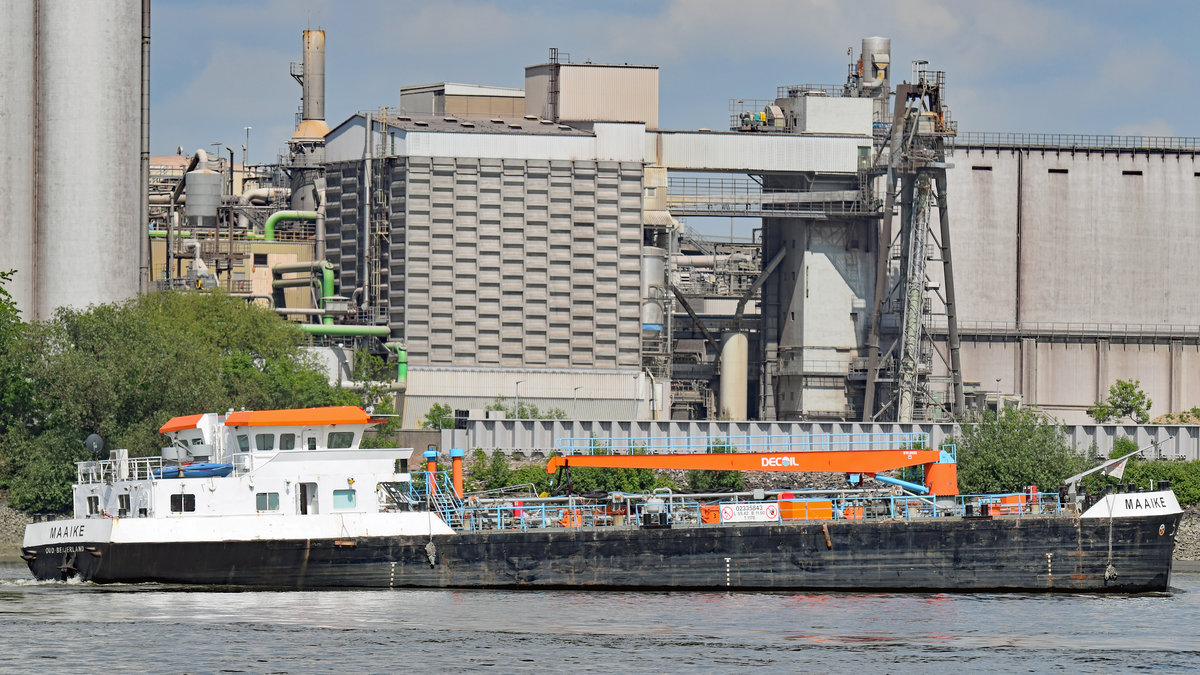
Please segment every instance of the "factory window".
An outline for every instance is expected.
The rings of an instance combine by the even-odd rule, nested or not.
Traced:
[[[985,165],[973,165],[972,168],[973,171],[984,171],[991,172],[993,167]]]
[[[292,433],[283,433],[279,435],[279,450],[291,450],[295,449],[296,436]]]
[[[255,253],[253,256],[253,265],[257,267],[262,266],[266,266],[268,263],[267,253]]]
[[[1069,170],[1065,169],[1058,169],[1052,168],[1048,169],[1048,173],[1053,174],[1067,174]]]
[[[256,493],[256,507],[257,511],[275,511],[279,509],[279,494],[276,492],[267,492],[263,493]]]
[[[1130,176],[1142,176],[1143,172],[1140,170],[1124,170],[1121,175]]]
[[[174,513],[187,512],[195,512],[195,494],[172,494],[170,497],[170,511]]]
[[[356,507],[356,491],[352,489],[333,490],[333,507],[336,509],[351,509]]]
[[[354,432],[329,432],[327,439],[327,448],[332,449],[345,449],[352,447]]]
[[[274,449],[274,444],[275,438],[274,434],[266,433],[255,434],[255,446],[257,450],[264,451],[269,451]]]

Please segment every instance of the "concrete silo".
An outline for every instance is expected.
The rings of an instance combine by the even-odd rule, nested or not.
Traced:
[[[35,254],[32,228],[34,205],[34,103],[35,99],[34,48],[34,3],[30,0],[0,0],[0,36],[0,89],[0,137],[4,138],[5,148],[0,154],[0,243],[0,271],[16,270],[18,274],[5,286],[25,318],[29,318],[35,304],[34,287]]]
[[[145,223],[138,223],[140,202],[139,151],[142,5],[136,0],[111,0],[103,3],[58,1],[38,3],[36,19],[36,188],[35,223],[37,316],[45,319],[59,306],[79,307],[134,297],[139,289],[139,246]]]

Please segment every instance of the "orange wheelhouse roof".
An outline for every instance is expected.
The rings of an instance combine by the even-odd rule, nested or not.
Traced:
[[[334,406],[334,407],[253,411],[240,411],[229,414],[224,422],[226,427],[299,426],[317,426],[347,424],[369,424],[379,421],[371,418],[362,408],[355,406]]]
[[[196,428],[203,415],[203,414],[190,415],[175,417],[164,424],[160,429],[160,433],[167,433]]]

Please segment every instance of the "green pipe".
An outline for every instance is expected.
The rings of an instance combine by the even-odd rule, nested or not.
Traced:
[[[298,324],[300,329],[304,332],[313,335],[342,336],[371,336],[387,338],[390,334],[390,329],[386,326],[340,325],[312,324]]]
[[[275,241],[274,232],[276,224],[282,220],[298,221],[307,220],[317,221],[318,215],[316,211],[278,211],[271,215],[266,222],[264,229],[264,237],[266,241]]]
[[[335,282],[333,266],[329,262],[322,261],[322,290],[321,307],[325,308],[326,299],[335,294]],[[333,325],[333,317],[327,315],[322,318],[323,325]]]
[[[384,346],[395,353],[397,357],[397,386],[406,390],[408,368],[406,344],[402,342],[387,342]]]
[[[149,236],[154,237],[161,237],[165,238],[167,235],[167,231],[161,230],[153,230],[148,232]],[[181,236],[190,237],[192,233],[189,231],[175,231],[174,234],[176,236]]]

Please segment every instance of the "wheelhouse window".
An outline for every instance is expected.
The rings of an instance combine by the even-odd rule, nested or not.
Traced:
[[[275,435],[268,433],[255,434],[255,446],[258,451],[269,451],[274,449]]]
[[[351,509],[356,507],[356,491],[352,489],[333,490],[333,507],[336,509]]]
[[[292,433],[283,433],[279,435],[279,450],[293,450],[296,446],[296,436]]]
[[[195,512],[195,494],[172,494],[170,497],[170,511],[175,513],[190,512]]]
[[[273,492],[267,492],[263,493],[256,493],[256,507],[258,511],[275,511],[279,510],[279,493]]]
[[[87,496],[88,515],[97,515],[100,513],[99,496]]]
[[[332,449],[346,449],[352,447],[354,436],[354,432],[330,432],[327,437],[327,448]]]
[[[236,438],[238,452],[248,452],[250,449],[250,440],[248,434],[238,434]]]
[[[130,511],[130,494],[118,494],[118,517],[127,517]]]

